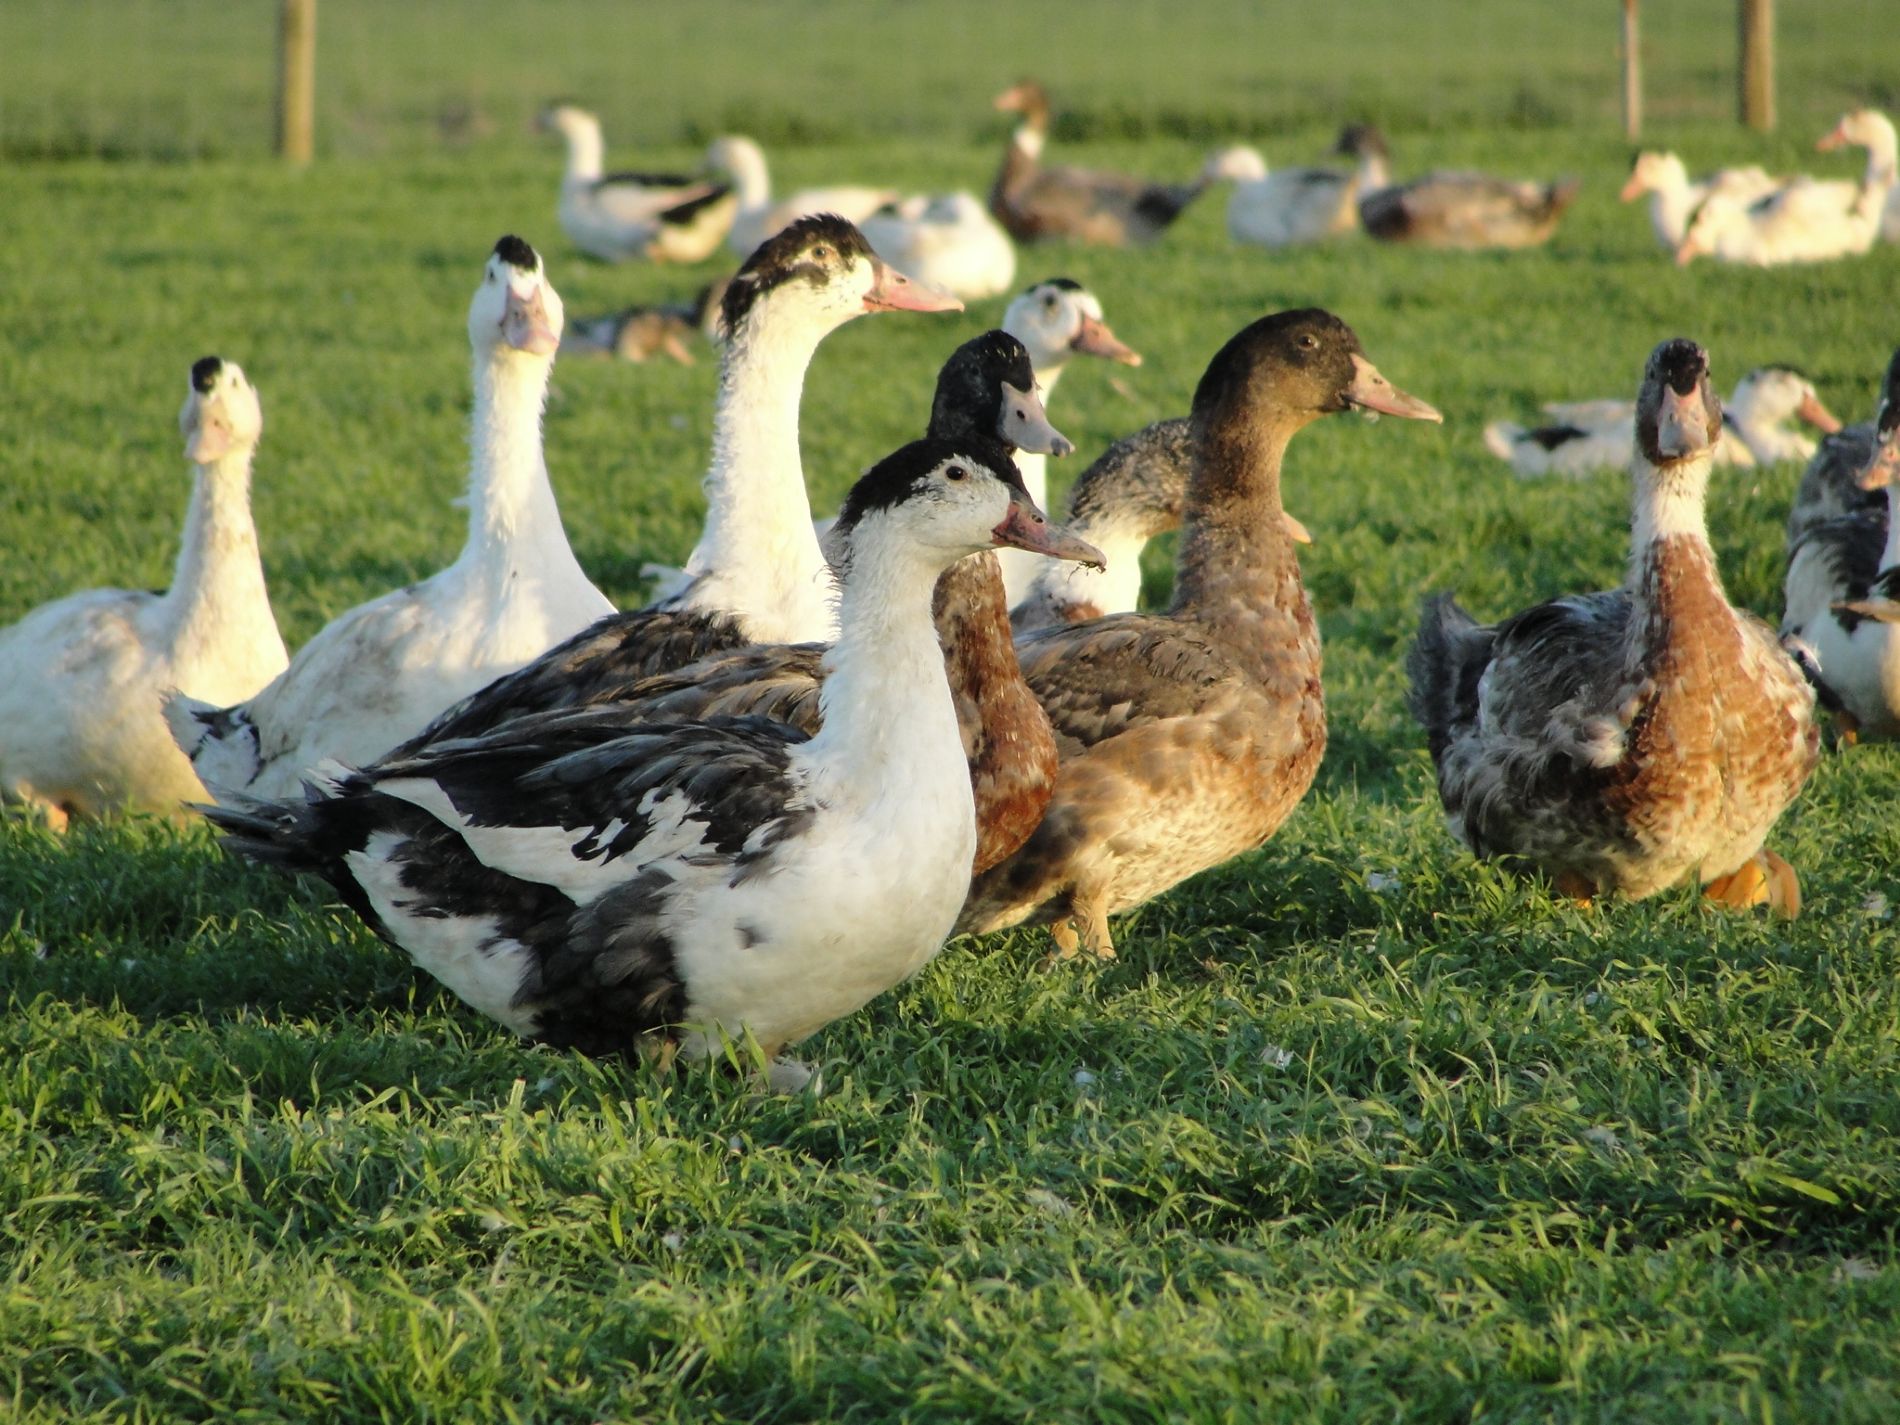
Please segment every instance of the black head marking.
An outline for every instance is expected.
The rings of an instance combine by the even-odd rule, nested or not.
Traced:
[[[191,382],[193,389],[202,394],[210,394],[223,370],[223,360],[215,354],[198,359],[191,368]]]
[[[1024,289],[1023,295],[1027,295],[1042,287],[1052,287],[1066,291],[1084,291],[1083,284],[1065,276],[1057,276],[1040,280]]]
[[[1660,449],[1659,432],[1665,389],[1682,399],[1698,392],[1707,421],[1708,443],[1713,445],[1726,418],[1719,399],[1709,386],[1709,359],[1706,351],[1691,339],[1677,338],[1661,342],[1649,357],[1638,398],[1636,418],[1637,444],[1645,459],[1657,467],[1674,458]]]
[[[1708,373],[1708,357],[1698,344],[1688,339],[1676,338],[1661,343],[1649,357],[1647,378],[1665,384],[1679,396],[1687,396]]]
[[[979,434],[953,440],[927,438],[909,443],[871,467],[852,488],[842,505],[834,530],[847,536],[866,515],[898,506],[924,488],[928,475],[946,461],[962,460],[987,470],[1010,487],[1013,496],[1028,504],[1033,502],[1012,459],[1002,445]]]
[[[1362,157],[1372,155],[1388,158],[1389,152],[1387,142],[1382,132],[1375,124],[1348,124],[1342,129],[1335,144],[1335,151],[1340,154]]]
[[[518,236],[510,234],[498,239],[492,253],[519,270],[531,272],[538,266],[539,260],[531,245]]]
[[[835,214],[815,214],[798,219],[757,247],[728,286],[721,304],[727,332],[736,332],[762,294],[790,280],[826,281],[835,269],[827,259],[848,264],[857,258],[874,258],[868,242],[854,224]]]
[[[1210,362],[1196,390],[1192,412],[1197,425],[1226,413],[1270,407],[1318,415],[1348,409],[1347,393],[1358,372],[1352,358],[1363,353],[1356,335],[1344,321],[1322,308],[1284,311],[1258,319],[1232,337]]]
[[[990,330],[959,346],[940,371],[927,434],[939,440],[960,440],[970,436],[994,439],[1000,420],[1001,385],[1006,382],[1021,391],[1033,390],[1035,379],[1028,351],[1018,339],[1003,330]]]

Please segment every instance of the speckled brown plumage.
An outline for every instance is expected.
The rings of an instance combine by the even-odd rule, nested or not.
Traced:
[[[1393,391],[1362,356],[1350,328],[1326,312],[1277,313],[1244,329],[1214,358],[1196,393],[1192,421],[1194,452],[1174,602],[1164,615],[1126,614],[1024,634],[1017,645],[1025,675],[1054,725],[1063,760],[1054,798],[1041,824],[1019,853],[975,881],[958,930],[977,933],[1028,921],[1053,924],[1065,949],[1079,937],[1099,954],[1113,954],[1107,918],[1268,839],[1308,788],[1326,746],[1319,636],[1280,506],[1280,464],[1288,440],[1312,419],[1355,403],[1376,382],[1391,413],[1436,417],[1427,405]]]

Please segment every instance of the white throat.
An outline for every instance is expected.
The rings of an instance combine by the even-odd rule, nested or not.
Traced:
[[[270,607],[250,503],[250,477],[255,445],[233,449],[217,460],[197,466],[171,585],[163,598],[178,663],[189,664],[195,655],[213,657],[220,651],[274,645],[281,652],[282,646]]]
[[[1707,544],[1705,507],[1707,483],[1712,462],[1712,452],[1705,451],[1663,470],[1650,467],[1639,453],[1635,458],[1636,470],[1632,525],[1632,547],[1635,558],[1640,561],[1646,548],[1654,542],[1675,537],[1690,537]]]
[[[541,432],[541,419],[552,361],[503,347],[477,356],[474,365],[474,406],[471,418],[471,455],[468,494],[469,536],[458,566],[489,568],[506,577],[500,566],[527,559],[571,559],[545,464]]]
[[[602,176],[604,168],[604,143],[598,123],[570,120],[563,129],[568,148],[566,179],[569,183],[592,183]]]

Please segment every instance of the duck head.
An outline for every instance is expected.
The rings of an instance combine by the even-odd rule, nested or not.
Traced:
[[[728,285],[721,301],[723,326],[728,334],[737,334],[766,310],[797,314],[827,332],[866,312],[901,311],[934,312],[962,310],[962,302],[905,276],[876,256],[857,226],[835,214],[803,216],[760,245]]]
[[[1834,128],[1816,142],[1817,151],[1829,151],[1851,145],[1886,151],[1890,156],[1895,144],[1895,130],[1891,121],[1877,110],[1862,108],[1845,113]]]
[[[1006,310],[1002,327],[1025,345],[1043,384],[1075,354],[1093,355],[1134,367],[1142,364],[1140,354],[1120,341],[1104,321],[1100,300],[1071,278],[1055,277],[1036,283],[1015,298]]]
[[[195,464],[209,464],[238,449],[254,446],[262,432],[262,413],[257,394],[238,365],[211,354],[198,360],[191,366],[188,393],[179,415],[179,428],[186,441],[185,457]]]
[[[1019,113],[1023,118],[1025,127],[1039,134],[1046,132],[1051,108],[1047,92],[1041,84],[1033,80],[1025,79],[998,94],[993,101],[993,108],[998,111]]]
[[[1679,157],[1671,152],[1645,150],[1635,154],[1629,176],[1619,194],[1620,201],[1632,202],[1648,193],[1686,184],[1688,180],[1686,168]]]
[[[1268,177],[1268,167],[1259,150],[1247,145],[1234,145],[1216,151],[1206,160],[1201,173],[1202,183],[1209,184],[1223,181],[1244,182],[1257,182]]]
[[[1832,433],[1840,429],[1841,423],[1824,405],[1810,379],[1797,369],[1787,366],[1765,366],[1749,371],[1737,385],[1728,404],[1738,420],[1748,424],[1779,425],[1791,419],[1798,419],[1825,433]]]
[[[1661,342],[1649,357],[1637,401],[1636,432],[1637,449],[1650,466],[1663,470],[1692,460],[1706,463],[1722,430],[1722,408],[1710,382],[1708,353],[1692,340],[1678,338]]]
[[[1874,422],[1872,456],[1857,479],[1861,488],[1869,490],[1900,485],[1900,351],[1896,351],[1886,374]]]
[[[929,426],[930,436],[952,440],[974,433],[998,441],[1010,449],[1061,457],[1073,452],[1073,443],[1056,431],[1046,416],[1027,349],[1018,339],[1001,330],[991,330],[961,345],[940,371]]]
[[[517,352],[550,359],[558,348],[565,317],[561,300],[544,275],[541,259],[531,245],[517,236],[507,235],[498,240],[485,265],[482,281],[471,302],[468,323],[471,345],[478,354]]]

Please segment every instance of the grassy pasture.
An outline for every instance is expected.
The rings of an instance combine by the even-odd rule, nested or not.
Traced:
[[[1900,248],[1810,271],[1673,270],[1616,190],[1628,157],[1611,123],[1605,19],[1487,0],[1446,19],[1392,6],[1184,11],[1100,4],[1056,47],[1054,7],[866,5],[762,6],[416,5],[379,28],[367,7],[325,0],[327,162],[296,176],[257,162],[268,89],[220,61],[269,45],[268,6],[25,3],[0,8],[0,185],[10,232],[0,298],[0,621],[78,587],[166,581],[187,483],[173,420],[190,360],[213,349],[246,365],[266,405],[255,502],[280,623],[294,645],[347,605],[439,567],[459,544],[467,389],[463,312],[488,244],[511,228],[541,245],[571,314],[687,290],[708,274],[588,265],[553,226],[555,158],[520,129],[545,92],[601,93],[610,131],[672,163],[733,120],[759,129],[783,185],[885,174],[922,187],[986,183],[1000,131],[981,107],[1000,82],[1033,67],[1078,96],[1066,146],[1078,161],[1185,174],[1217,137],[1266,135],[1273,162],[1317,153],[1340,110],[1390,115],[1402,172],[1445,163],[1585,176],[1584,196],[1548,250],[1495,257],[1342,246],[1276,256],[1229,246],[1215,197],[1148,252],[1025,251],[1020,275],[1082,278],[1148,364],[1133,372],[1078,365],[1050,404],[1083,451],[1185,405],[1207,356],[1256,313],[1311,302],[1344,314],[1386,373],[1446,411],[1443,429],[1339,419],[1302,434],[1288,462],[1288,501],[1318,536],[1303,558],[1325,635],[1332,744],[1314,793],[1271,845],[1120,921],[1117,964],[1044,970],[1036,934],[958,943],[918,978],[808,1044],[823,1091],[769,1100],[713,1073],[664,1080],[521,1045],[441,993],[317,893],[225,859],[205,835],[134,821],[53,837],[0,822],[0,1400],[21,1420],[242,1418],[1888,1421],[1900,1414],[1897,902],[1899,755],[1878,747],[1829,758],[1774,840],[1802,872],[1810,912],[1794,925],[1709,913],[1687,894],[1582,913],[1461,856],[1444,833],[1398,668],[1420,593],[1453,585],[1484,615],[1618,578],[1626,545],[1624,481],[1520,485],[1483,454],[1482,421],[1554,397],[1629,392],[1653,342],[1679,332],[1709,344],[1724,386],[1756,361],[1796,360],[1843,418],[1863,419],[1894,341]],[[616,600],[638,599],[641,561],[682,556],[697,526],[713,370],[562,363],[546,426],[551,466],[577,551]],[[1849,171],[1806,150],[1850,99],[1899,97],[1875,57],[1876,6],[1784,7],[1784,131],[1758,140],[1726,126],[1729,6],[1650,6],[1657,137],[1697,159]],[[804,459],[818,505],[921,424],[936,363],[1003,306],[953,316],[867,318],[827,341],[806,384]],[[1720,478],[1710,517],[1733,595],[1773,616],[1790,467]],[[738,25],[777,65],[709,55],[689,12]],[[1150,594],[1166,592],[1166,548],[1150,556]]]

